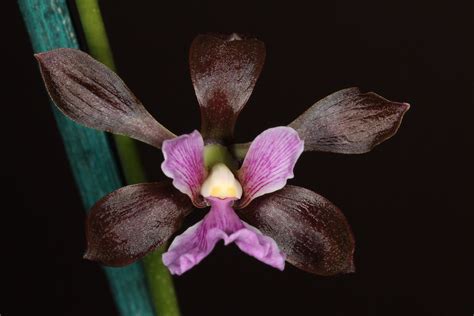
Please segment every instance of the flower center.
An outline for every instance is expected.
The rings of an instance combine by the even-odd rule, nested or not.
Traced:
[[[212,167],[209,175],[202,185],[200,193],[204,198],[210,197],[214,197],[222,199],[231,198],[240,199],[242,195],[242,188],[240,184],[226,165],[222,163],[218,163]]]

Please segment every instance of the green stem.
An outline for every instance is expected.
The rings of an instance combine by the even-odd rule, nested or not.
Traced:
[[[172,279],[168,271],[162,262],[161,258],[164,248],[159,248],[144,258],[144,264],[151,296],[153,301],[156,312],[159,316],[175,316],[180,314]],[[116,69],[107,35],[97,0],[76,0],[76,4],[89,52],[92,56],[115,71]],[[114,139],[124,175],[128,184],[132,184],[146,181],[144,169],[140,159],[136,144],[133,140],[127,137],[114,135]]]
[[[51,103],[58,130],[63,140],[64,146],[76,184],[82,200],[85,210],[89,210],[95,202],[106,194],[115,190],[123,185],[116,159],[113,155],[112,149],[104,133],[78,125],[66,117]],[[76,35],[73,28],[68,7],[65,0],[19,0],[18,4],[35,53],[43,52],[62,47],[79,48]],[[117,308],[119,315],[126,316],[152,316],[154,313],[142,264],[135,263],[125,267],[119,268],[104,267]],[[84,294],[84,300],[88,295],[87,290]]]

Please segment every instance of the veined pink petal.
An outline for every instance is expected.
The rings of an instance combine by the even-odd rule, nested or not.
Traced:
[[[163,172],[167,176],[173,179],[173,184],[178,190],[187,195],[192,199],[194,204],[199,207],[205,206],[200,200],[199,190],[206,176],[206,172],[203,155],[204,145],[203,139],[201,135],[197,130],[189,134],[185,134],[173,139],[167,140],[163,142],[162,149],[164,157],[164,161],[161,166]]]
[[[284,270],[285,264],[285,255],[280,250],[277,244],[271,237],[263,235],[258,229],[242,221],[245,227],[233,233],[225,243],[226,245],[233,242],[238,246],[240,250],[264,263],[280,270]]]
[[[277,244],[272,238],[263,235],[255,228],[241,221],[232,208],[233,199],[228,199],[208,198],[211,205],[211,209],[204,219],[186,230],[184,233],[176,237],[170,246],[169,250],[163,254],[163,262],[169,269],[171,273],[179,275],[187,271],[196,265],[206,257],[212,250],[219,240],[223,240],[225,245],[235,242],[238,247],[244,252],[269,265],[278,269],[284,270],[285,258],[278,248]]]
[[[294,177],[293,170],[297,160],[304,149],[304,143],[294,129],[287,127],[275,127],[264,131],[252,142],[243,162],[242,166],[238,172],[238,176],[244,192],[243,198],[239,201],[238,208],[242,208],[249,204],[251,200],[262,195],[276,191],[282,188],[286,185],[287,180]]]

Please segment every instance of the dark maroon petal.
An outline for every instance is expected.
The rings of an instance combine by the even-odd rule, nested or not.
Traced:
[[[36,55],[45,84],[50,96],[61,111],[67,116],[76,122],[91,128],[128,136],[160,148],[162,141],[176,136],[165,128],[154,119],[118,76],[108,68],[85,53],[75,49],[62,48]]]
[[[352,154],[368,152],[374,147],[395,134],[405,113],[409,108],[409,103],[399,103],[390,101],[372,92],[363,93],[357,88],[349,88],[334,93],[319,101],[315,104],[289,125],[297,131],[305,143],[305,150]]]
[[[201,107],[201,117],[202,123],[201,132],[205,139],[223,140],[227,141],[231,140],[236,120],[251,94],[263,66],[265,58],[265,45],[256,39],[241,39],[236,33],[229,36],[207,35],[200,35],[195,38],[190,48],[190,71],[197,98]]]
[[[355,245],[352,233],[346,219],[339,209],[323,197],[309,190],[294,186],[286,186],[282,190],[257,198],[246,208],[240,210],[240,214],[246,221],[260,230],[264,234],[274,239],[283,253],[287,256],[287,261],[300,269],[319,275],[331,275],[342,273],[354,272],[353,255]]]
[[[178,192],[169,182],[149,183],[126,186],[111,193],[96,203],[91,210],[87,218],[86,233],[88,248],[84,258],[97,261],[110,266],[122,266],[132,263],[168,240],[181,225],[184,218],[194,208],[187,196]]]

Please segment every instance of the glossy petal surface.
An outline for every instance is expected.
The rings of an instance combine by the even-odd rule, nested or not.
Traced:
[[[96,203],[88,215],[86,228],[88,248],[84,258],[97,261],[110,266],[121,266],[129,264],[144,256],[156,247],[161,245],[168,240],[175,231],[180,227],[184,217],[194,208],[186,196],[180,193],[168,182],[160,183],[149,183],[126,186],[111,193]]]
[[[175,137],[175,135],[162,126],[152,117],[119,77],[111,70],[85,53],[75,49],[63,48],[35,55],[39,63],[43,79],[50,96],[61,111],[67,116],[76,122],[91,128],[131,137],[160,148],[163,140]]]
[[[201,131],[205,139],[223,140],[227,141],[231,140],[237,117],[249,98],[263,66],[265,58],[265,48],[263,43],[255,39],[241,39],[236,33],[227,37],[216,35],[200,35],[196,37],[191,46],[190,53],[190,64],[191,76],[198,101],[200,105],[202,122]]]
[[[238,173],[239,180],[243,188],[244,194],[237,206],[239,208],[245,207],[253,199],[262,195],[276,191],[284,187],[288,179],[294,178],[293,169],[299,157],[303,151],[304,143],[299,137],[297,132],[291,128],[287,127],[275,127],[264,131],[252,142],[241,167]]]
[[[218,241],[223,240],[225,245],[235,242],[238,247],[244,252],[273,267],[283,270],[284,266],[284,256],[279,250],[274,240],[267,236],[263,236],[258,230],[243,222],[239,218],[230,205],[234,202],[230,199],[226,199],[210,198],[211,209],[204,219],[186,230],[184,233],[176,237],[170,246],[168,251],[163,254],[163,262],[169,269],[171,273],[180,275],[193,267],[203,260],[212,250]]]
[[[301,269],[319,275],[331,275],[342,273],[354,272],[353,258],[354,246],[354,239],[350,228],[344,216],[338,208],[321,196],[309,190],[294,186],[287,186],[281,190],[254,200],[248,207],[238,211],[242,218],[259,229],[262,233],[274,239],[286,257],[288,262]]]
[[[368,152],[375,146],[394,135],[400,125],[404,114],[409,108],[409,104],[389,101],[372,92],[363,93],[357,88],[349,88],[334,93],[319,101],[315,104],[289,125],[296,130],[305,142],[305,150],[352,154]]]
[[[175,138],[163,142],[162,150],[164,156],[164,160],[161,167],[165,175],[173,179],[173,184],[177,189],[191,198],[196,206],[201,207],[205,206],[200,195],[200,188],[206,177],[206,170],[204,166],[204,156],[203,158],[204,145],[203,138],[197,130],[190,134],[185,134]]]

